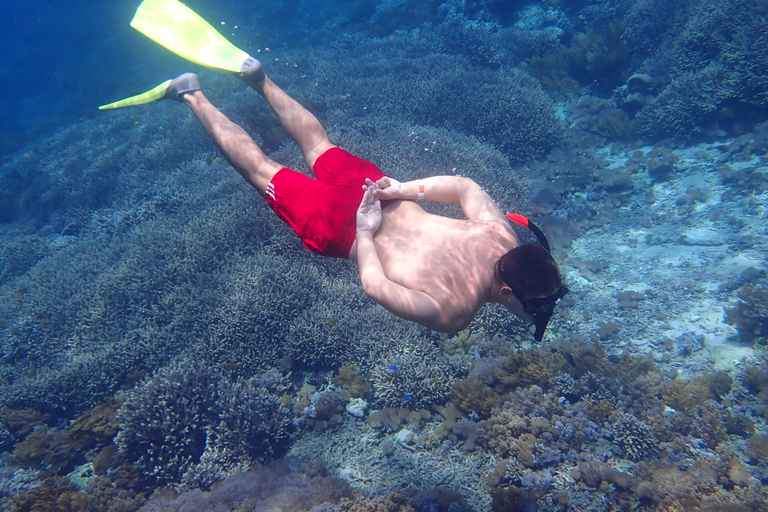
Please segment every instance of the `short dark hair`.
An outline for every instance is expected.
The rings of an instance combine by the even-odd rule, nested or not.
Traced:
[[[517,295],[521,295],[525,298],[545,297],[554,293],[561,287],[561,278],[559,269],[557,264],[551,255],[542,245],[535,243],[528,243],[516,247],[509,251],[500,258],[496,265],[496,271],[502,282],[514,290]]]

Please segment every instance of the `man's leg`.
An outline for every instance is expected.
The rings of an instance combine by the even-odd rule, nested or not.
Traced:
[[[335,147],[329,140],[327,134],[317,118],[281,89],[265,75],[261,64],[258,60],[251,58],[244,63],[241,75],[244,81],[263,96],[277,116],[282,125],[298,145],[302,152],[306,163],[312,169],[317,158],[330,148]]]
[[[281,169],[282,165],[268,158],[247,133],[240,127],[231,121],[215,107],[210,102],[201,91],[196,76],[192,74],[184,74],[173,81],[169,86],[166,96],[186,103],[193,111],[210,137],[218,147],[226,159],[250,184],[256,188],[263,197],[267,186],[276,173]]]

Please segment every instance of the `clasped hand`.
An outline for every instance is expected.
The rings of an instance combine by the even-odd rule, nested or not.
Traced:
[[[364,195],[357,212],[357,229],[367,231],[374,233],[379,227],[382,219],[381,206],[380,200],[399,199],[400,187],[400,182],[388,177],[383,177],[375,182],[366,178],[366,185],[363,185]]]
[[[356,223],[358,231],[367,231],[374,233],[380,226],[382,219],[381,204],[379,199],[375,197],[375,192],[379,190],[379,185],[366,178],[366,184],[363,186],[364,194],[356,214]]]

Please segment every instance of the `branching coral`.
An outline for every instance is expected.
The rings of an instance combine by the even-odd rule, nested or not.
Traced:
[[[441,354],[434,346],[407,343],[402,346],[389,352],[380,363],[370,372],[376,395],[383,405],[416,409],[432,404],[439,404],[447,401],[452,384],[458,376],[469,365],[457,356],[449,358]]]
[[[433,90],[428,90],[414,112],[425,122],[445,127],[461,127],[466,132],[488,140],[515,160],[524,160],[544,155],[561,142],[563,128],[556,116],[552,99],[542,90],[539,81],[520,69],[498,70],[485,78],[474,76],[473,81],[479,88],[468,98],[476,98],[466,105],[455,92],[463,86],[464,78],[454,73],[427,84]],[[488,72],[480,71],[482,75]]]
[[[611,419],[613,430],[613,436],[614,440],[621,449],[626,458],[636,461],[654,454],[659,442],[654,436],[648,425],[633,415],[624,413],[617,413]]]
[[[225,475],[244,468],[256,461],[272,459],[285,445],[291,423],[291,416],[275,394],[260,386],[255,379],[233,384],[202,368],[183,369],[180,365],[162,370],[134,391],[119,411],[121,426],[115,442],[128,460],[138,464],[147,480],[158,483],[184,483],[187,487],[208,486]]]
[[[431,125],[485,140],[500,149],[513,161],[523,161],[543,155],[562,142],[563,128],[551,99],[542,89],[538,80],[521,70],[511,67],[494,70],[473,65],[465,55],[449,55],[435,51],[430,38],[408,37],[387,41],[363,39],[357,41],[354,50],[355,58],[333,63],[320,59],[309,64],[318,75],[329,77],[329,84],[343,84],[359,92],[338,108],[351,123],[361,123],[368,128],[365,134],[368,138],[384,129],[383,120],[376,113],[392,112],[416,125]],[[386,67],[369,65],[384,55],[390,63]],[[374,110],[361,121],[360,108]]]
[[[164,511],[245,510],[338,510],[334,505],[343,497],[351,497],[351,491],[348,483],[343,480],[326,476],[324,469],[312,463],[304,463],[295,459],[285,459],[262,466],[257,466],[246,472],[240,472],[214,485],[210,492],[203,492],[197,489],[174,495],[166,493],[153,497],[140,510],[144,512]]]
[[[315,292],[306,295],[311,302],[297,311],[286,338],[292,357],[304,368],[331,367],[355,363],[366,370],[402,339],[419,339],[421,331],[419,325],[394,318],[391,314],[368,298],[361,291],[355,275],[347,265],[340,262],[323,262],[321,278]],[[388,324],[388,328],[384,330],[365,328],[371,322],[380,325]]]
[[[534,12],[534,16],[514,27],[504,27],[492,22],[471,19],[455,10],[449,13],[441,23],[435,26],[435,32],[439,36],[435,43],[444,51],[467,56],[473,64],[489,67],[504,66],[511,66],[533,55],[539,55],[557,46],[566,29],[570,29],[570,22],[561,11],[554,9],[547,11],[546,16],[541,12]]]

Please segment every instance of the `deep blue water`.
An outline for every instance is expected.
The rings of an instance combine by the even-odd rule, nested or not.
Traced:
[[[0,99],[0,151],[4,156],[18,149],[34,138],[81,118],[90,118],[96,115],[95,107],[113,100],[123,93],[137,93],[155,84],[188,70],[190,66],[169,52],[165,51],[128,26],[139,2],[122,0],[106,3],[72,0],[57,2],[46,0],[28,0],[5,3],[0,21],[0,29],[4,43],[0,58],[0,77],[3,83],[3,93]],[[217,25],[223,20],[230,25],[248,26],[251,13],[259,8],[240,2],[188,2],[197,12]],[[252,27],[248,37],[249,43],[266,46],[273,43],[268,29],[260,28],[256,37],[256,27]],[[229,35],[236,44],[242,44],[244,39]]]

